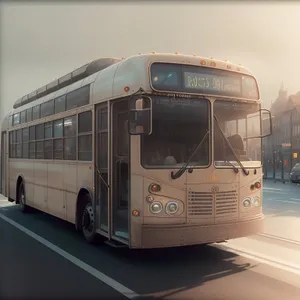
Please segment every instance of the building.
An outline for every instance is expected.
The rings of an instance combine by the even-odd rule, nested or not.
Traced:
[[[287,90],[282,85],[279,91],[277,99],[272,103],[271,108],[273,127],[273,134],[269,137],[265,138],[263,142],[263,156],[265,168],[265,176],[269,178],[283,179],[287,180],[291,169],[295,164],[296,162],[300,162],[300,92],[294,95],[288,96]]]

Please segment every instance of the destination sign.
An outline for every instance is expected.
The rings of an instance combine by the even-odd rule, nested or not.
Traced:
[[[200,89],[207,92],[212,93],[215,91],[220,92],[225,92],[226,94],[229,92],[232,94],[240,95],[242,90],[242,83],[241,77],[233,76],[221,76],[210,74],[205,74],[188,72],[184,72],[184,84],[185,88],[191,89],[195,89],[199,90]]]
[[[257,84],[255,78],[252,76],[231,71],[205,67],[166,63],[153,63],[151,67],[151,82],[152,86],[156,91],[179,92],[190,94],[205,95],[211,95],[250,99],[255,100],[259,100],[259,93]]]

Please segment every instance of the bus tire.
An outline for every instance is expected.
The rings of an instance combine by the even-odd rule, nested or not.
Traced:
[[[97,235],[96,232],[96,226],[94,216],[94,212],[91,199],[89,195],[90,194],[85,193],[87,194],[83,195],[82,201],[85,203],[84,208],[81,215],[81,219],[80,222],[83,235],[86,241],[91,244],[95,244]]]
[[[21,211],[25,213],[26,212],[28,211],[28,206],[26,204],[25,189],[23,181],[20,181],[19,185],[18,186],[18,203]]]

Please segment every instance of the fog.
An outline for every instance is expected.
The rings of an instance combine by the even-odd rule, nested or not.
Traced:
[[[265,108],[270,106],[270,102],[275,100],[282,81],[290,94],[300,90],[300,41],[299,37],[300,19],[300,3],[294,2],[269,3],[250,2],[246,4],[239,2],[176,2],[154,3],[138,1],[123,5],[118,0],[114,5],[95,3],[70,5],[36,4],[29,2],[25,5],[1,3],[0,29],[1,38],[0,45],[1,73],[0,118],[11,108],[16,99],[94,59],[102,57],[124,57],[139,53],[144,53],[152,51],[203,55],[242,64],[250,69],[258,79]]]

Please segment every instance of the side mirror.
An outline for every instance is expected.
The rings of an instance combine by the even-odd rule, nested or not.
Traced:
[[[131,103],[130,104],[131,108],[129,112],[129,126],[128,131],[129,129],[129,134],[134,135],[150,135],[152,131],[152,101],[150,97],[147,97],[143,96],[138,98],[133,99]]]
[[[266,137],[272,135],[272,118],[271,113],[269,110],[265,109],[261,109],[261,137]]]

